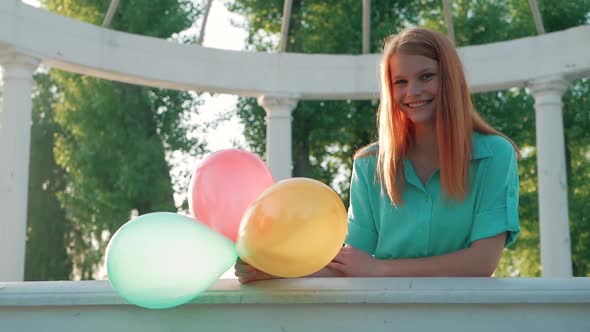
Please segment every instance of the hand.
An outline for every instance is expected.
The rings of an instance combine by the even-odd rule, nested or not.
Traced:
[[[253,281],[280,278],[266,273],[259,270],[240,259],[238,259],[234,267],[235,269],[235,276],[238,277],[238,281],[243,284]]]
[[[341,273],[346,277],[380,277],[380,261],[367,253],[363,251],[347,245],[340,250],[340,251],[337,255],[327,267]]]

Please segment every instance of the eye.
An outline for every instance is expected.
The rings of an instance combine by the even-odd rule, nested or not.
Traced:
[[[394,85],[404,84],[408,83],[406,82],[408,81],[401,79],[396,81],[395,80]]]
[[[431,78],[435,76],[435,74],[433,73],[426,73],[422,75],[421,74],[420,79],[423,81],[427,81],[431,79]]]

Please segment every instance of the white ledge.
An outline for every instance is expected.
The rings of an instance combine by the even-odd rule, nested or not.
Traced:
[[[0,1],[0,44],[38,58],[51,67],[118,81],[165,88],[235,94],[244,96],[287,95],[303,99],[369,99],[378,97],[378,54],[360,55],[342,55],[244,52],[219,50],[193,45],[182,45],[161,39],[119,32],[67,18],[42,9],[32,7],[15,0]],[[590,74],[590,26],[581,26],[562,31],[508,41],[460,48],[459,52],[464,63],[469,82],[473,92],[489,91],[524,86],[532,80],[556,76],[570,79]]]
[[[241,285],[234,279],[220,279],[208,290],[192,301],[191,304],[341,304],[460,303],[498,304],[503,303],[581,303],[590,304],[590,278],[566,278],[560,279],[536,278],[345,278],[294,279],[272,280]],[[108,281],[59,281],[55,282],[18,282],[0,283],[0,306],[74,306],[97,305],[123,305],[127,304],[111,287]]]
[[[549,279],[441,278],[418,278],[340,279],[297,279],[264,281],[242,286],[235,280],[220,280],[210,289],[190,303],[169,309],[151,310],[127,304],[116,294],[106,281],[0,283],[0,331],[93,332],[230,331],[307,332],[311,331],[336,332],[382,331],[493,332],[553,331],[590,332],[590,278]]]

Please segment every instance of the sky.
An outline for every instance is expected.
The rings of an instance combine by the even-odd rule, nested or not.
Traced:
[[[238,23],[244,21],[241,16],[228,11],[224,4],[226,1],[216,0],[212,2],[202,46],[230,50],[243,50],[247,34],[245,30],[234,26],[232,22]],[[244,128],[239,122],[238,118],[232,117],[204,135],[200,133],[192,133],[207,142],[208,148],[211,152],[202,157],[207,157],[210,153],[227,148],[238,147],[245,148],[245,141],[242,133]],[[199,114],[192,117],[191,120],[199,123],[208,122],[221,117],[226,113],[234,109],[238,97],[233,95],[201,93],[200,99],[203,103],[199,108]],[[182,174],[194,169],[202,159],[177,152],[171,152],[168,157],[173,167],[171,171],[172,178],[178,178]],[[185,191],[176,188],[175,201],[178,207],[186,197]],[[202,21],[200,17],[193,27],[189,29],[184,33],[198,35]],[[22,0],[22,2],[39,7],[39,0]],[[206,0],[194,0],[195,2],[204,4]]]
[[[243,21],[242,17],[228,11],[224,4],[227,1],[215,0],[212,4],[202,45],[207,47],[230,50],[244,50],[244,42],[247,35],[246,31],[232,25],[232,21],[238,23]],[[235,118],[225,122],[222,126],[208,134],[206,138],[210,150],[215,151],[226,148],[233,147],[232,142],[244,143],[240,122]],[[209,121],[218,117],[229,110],[233,109],[237,101],[237,96],[218,94],[214,96],[205,93],[200,96],[204,103],[199,109],[202,115],[196,118],[195,121]],[[201,21],[199,19],[193,28],[186,31],[198,35],[200,27]],[[23,2],[38,7],[40,6],[39,0],[20,0]],[[204,0],[193,0],[198,3],[204,3]]]
[[[232,26],[230,20],[238,21],[243,18],[235,14],[229,13],[221,1],[217,0],[212,2],[211,10],[208,19],[203,42],[203,46],[215,48],[237,50],[244,49],[244,43],[247,33],[243,30]],[[221,149],[234,147],[231,142],[235,141],[243,146],[245,141],[242,134],[243,130],[243,126],[239,123],[238,119],[234,117],[220,126],[214,131],[208,134],[206,138],[211,151],[216,151]],[[234,107],[237,101],[237,96],[229,95],[220,95],[212,96],[206,95],[204,105],[200,107],[202,116],[205,120],[209,117],[216,116]],[[232,267],[220,277],[221,279],[234,278],[234,268]]]
[[[236,14],[230,13],[224,5],[225,1],[215,0],[212,4],[205,32],[204,40],[202,45],[207,47],[230,50],[243,50],[245,41],[247,34],[245,30],[233,26],[231,22],[242,22],[243,18]],[[239,123],[238,119],[232,119],[207,136],[209,147],[212,151],[232,147],[231,141],[236,140],[242,144],[244,141],[243,136],[235,133],[242,133],[242,128]],[[233,109],[237,101],[237,96],[220,94],[213,96],[207,93],[202,96],[204,100],[204,105],[199,108],[201,111],[203,120],[209,120],[220,115],[219,113],[224,113],[229,109]]]
[[[232,21],[238,23],[243,21],[242,17],[234,13],[230,13],[224,5],[225,1],[214,0],[211,7],[202,45],[206,47],[230,50],[243,50],[247,32],[232,25]],[[210,152],[202,157],[206,158],[211,153],[224,149],[235,147],[245,148],[245,140],[243,134],[243,127],[236,116],[222,122],[218,127],[204,135],[196,134],[206,141]],[[237,96],[233,95],[220,94],[212,95],[208,93],[204,93],[199,97],[204,103],[198,108],[200,113],[191,119],[197,122],[208,122],[221,117],[226,113],[233,110],[237,102]],[[171,172],[173,178],[179,177],[181,173],[195,168],[201,160],[192,156],[176,152],[169,156],[174,167]],[[175,199],[177,206],[181,204],[187,194],[181,190],[176,190]],[[187,33],[198,35],[201,23],[199,19],[195,28],[187,29]]]

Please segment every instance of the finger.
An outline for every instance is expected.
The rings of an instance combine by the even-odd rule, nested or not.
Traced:
[[[241,259],[238,258],[238,259],[235,264],[236,265],[243,266],[247,266],[251,265]]]
[[[244,273],[251,272],[255,270],[256,269],[250,266],[239,266],[237,265],[233,267],[235,270]]]
[[[255,272],[249,272],[247,273],[236,273],[236,277],[237,276],[240,283],[248,283],[257,280],[257,277]]]
[[[350,254],[350,253],[355,251],[356,249],[354,247],[348,246],[344,246],[346,247],[341,248],[340,253],[345,254]]]
[[[251,272],[244,272],[237,270],[235,270],[234,274],[236,277],[240,277],[248,275]]]
[[[326,269],[330,271],[334,274],[334,276],[344,277],[348,276],[343,272],[335,269],[330,267],[331,266],[326,266]]]
[[[236,265],[250,265],[244,261],[243,260],[238,258],[235,264]]]
[[[247,264],[235,264],[234,266],[235,270],[242,272],[249,272],[254,271],[257,269],[252,266]]]
[[[346,265],[336,262],[330,262],[326,267],[329,269],[336,271],[345,275],[347,270]]]
[[[254,270],[253,279],[256,280],[262,280],[271,279],[272,277],[272,276],[262,271],[258,270],[256,270],[255,272]]]
[[[243,284],[254,282],[259,280],[263,280],[266,278],[262,278],[259,276],[255,275],[255,273],[250,273],[248,274],[243,274],[238,277],[238,281]]]
[[[349,246],[345,247],[347,253],[351,254],[354,253],[367,253],[363,251],[354,247],[347,245]]]
[[[338,256],[337,256],[330,262],[336,263],[343,264],[344,262],[342,258]]]
[[[255,271],[241,271],[236,269],[234,275],[238,277],[244,277],[251,278],[255,275]]]
[[[335,262],[343,264],[346,260],[346,257],[347,255],[345,251],[341,250],[332,260],[332,262]]]

